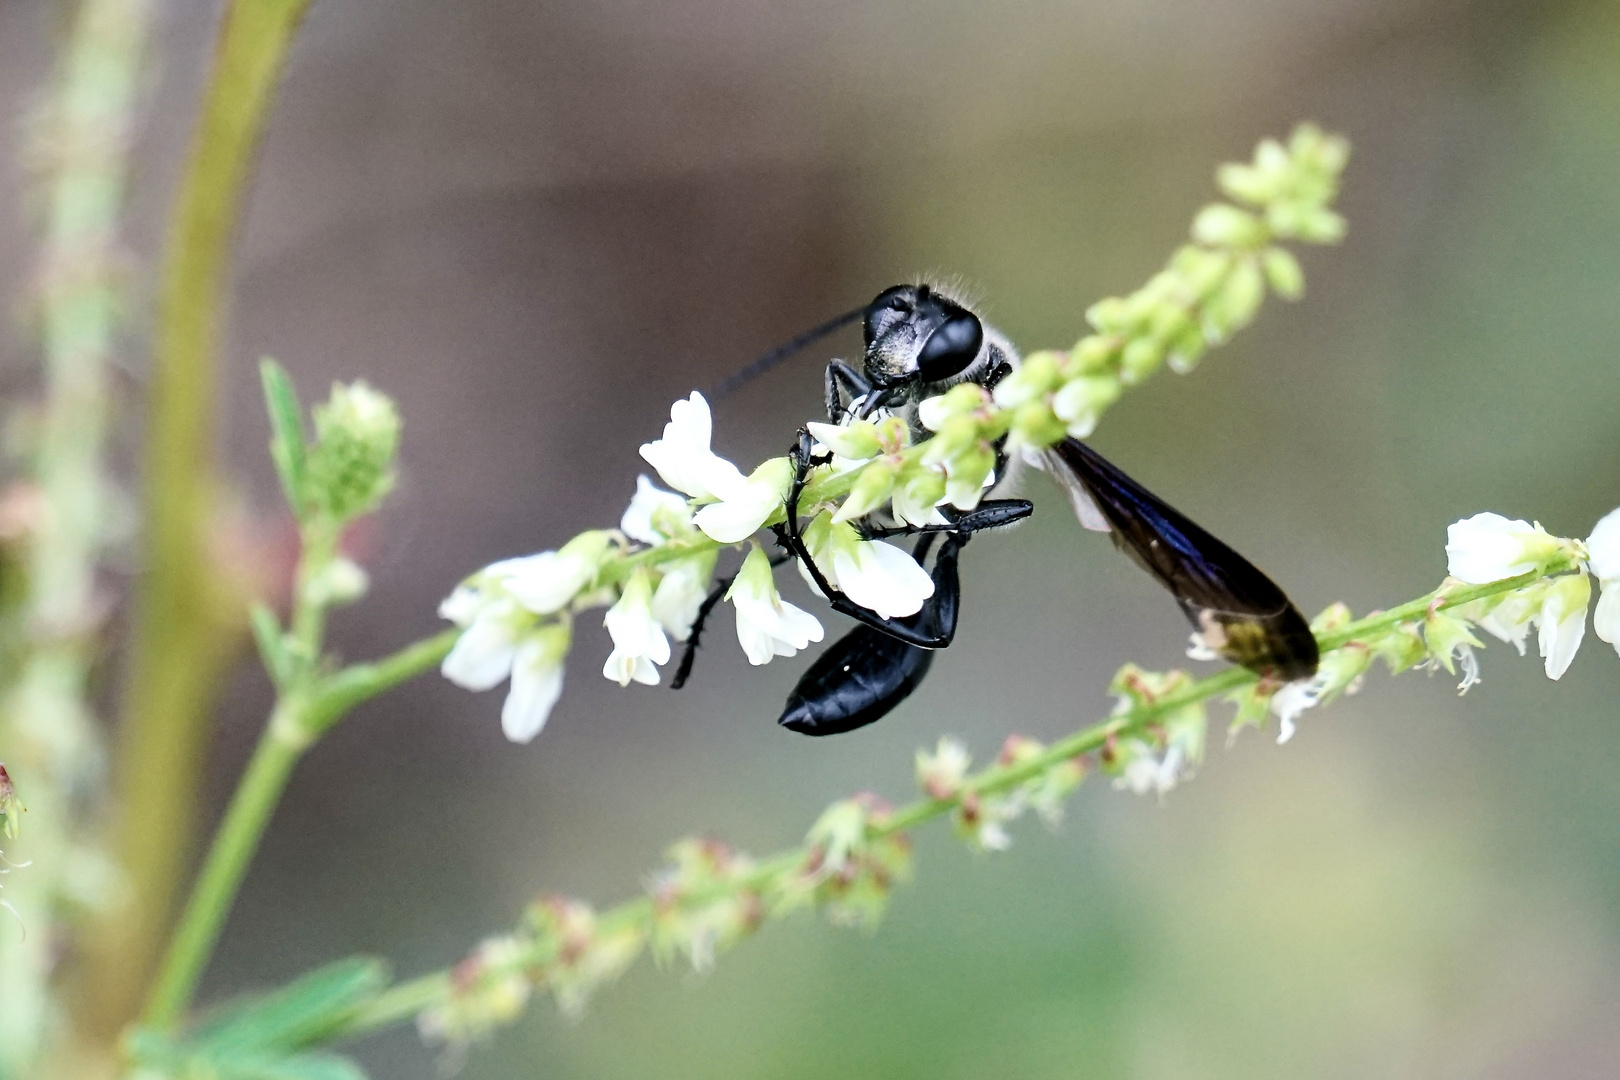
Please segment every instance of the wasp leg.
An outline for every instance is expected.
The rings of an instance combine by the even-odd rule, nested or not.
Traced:
[[[901,639],[889,629],[861,624],[825,651],[799,680],[778,721],[782,726],[804,735],[821,736],[844,733],[862,727],[882,718],[915,690],[931,666],[934,650]],[[947,535],[936,559],[932,576],[937,586],[933,602],[903,622],[914,630],[930,634],[941,646],[949,644],[956,626],[960,588],[957,570],[957,554],[967,538]],[[935,537],[930,534],[920,538],[914,555],[921,563]]]
[[[942,525],[877,527],[856,523],[857,534],[867,540],[923,534],[946,533],[972,534],[983,530],[1004,527],[1029,516],[1033,511],[1033,503],[1022,499],[984,500],[974,510],[958,514],[955,518]]]
[[[717,581],[700,606],[689,632],[680,662],[670,684],[671,689],[681,689],[689,678],[707,619],[731,587],[736,575],[732,574]],[[770,563],[773,568],[781,565],[791,557],[784,554],[770,557]]]
[[[873,391],[872,383],[844,361],[834,360],[828,364],[825,372],[824,397],[827,415],[833,423],[840,424],[849,411],[849,402],[865,397]]]
[[[910,644],[932,649],[947,647],[954,633],[956,589],[956,554],[967,539],[966,535],[952,534],[936,559],[936,574],[941,572],[940,562],[946,563],[944,570],[950,584],[948,601],[937,583],[935,593],[922,612],[903,620],[885,618],[854,602],[829,582],[808,551],[799,524],[798,506],[809,470],[812,439],[807,431],[801,431],[798,443],[788,454],[794,465],[794,478],[785,501],[786,520],[776,528],[779,544],[804,566],[818,590],[826,597],[833,609]],[[948,631],[931,631],[927,625],[917,625],[920,615],[948,603],[950,611],[949,622],[931,619],[922,621],[937,626],[950,626]]]

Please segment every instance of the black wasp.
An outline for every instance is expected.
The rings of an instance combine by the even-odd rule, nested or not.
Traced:
[[[833,608],[862,624],[827,649],[805,673],[790,696],[779,723],[793,731],[815,736],[848,732],[880,719],[912,692],[926,675],[936,651],[950,645],[956,629],[960,601],[959,552],[977,532],[1009,525],[1030,515],[1034,506],[1025,499],[993,497],[1011,486],[1016,468],[1001,443],[996,446],[995,485],[970,512],[941,506],[947,525],[901,526],[875,513],[856,525],[863,539],[916,536],[913,556],[924,567],[932,554],[933,595],[916,615],[891,620],[857,604],[831,585],[805,548],[798,504],[810,470],[818,464],[811,435],[803,429],[789,455],[796,469],[783,523],[774,527],[783,560],[797,558]],[[1320,655],[1306,620],[1279,587],[1247,560],[1151,493],[1081,441],[1069,436],[1041,454],[1041,465],[1065,492],[1084,527],[1110,533],[1117,546],[1168,588],[1204,643],[1226,659],[1285,682],[1314,675]],[[868,418],[882,409],[905,418],[917,439],[929,434],[917,418],[918,403],[969,380],[992,390],[1020,362],[1011,344],[958,300],[926,283],[889,287],[868,304],[809,331],[762,358],[717,389],[722,396],[810,343],[859,318],[863,323],[865,348],[860,369],[833,359],[825,373],[825,406],[832,423]],[[725,592],[724,581],[704,603],[672,685],[680,687],[689,674],[704,619]]]

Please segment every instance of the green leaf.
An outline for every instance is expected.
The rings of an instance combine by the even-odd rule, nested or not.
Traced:
[[[267,605],[256,601],[250,608],[250,620],[256,643],[263,663],[275,683],[280,687],[292,677],[294,662],[288,651],[282,628],[277,618]]]
[[[292,381],[283,368],[273,358],[261,358],[260,371],[271,430],[270,452],[288,501],[295,514],[302,516],[302,492],[306,438],[301,410]]]
[[[378,993],[388,982],[387,968],[380,960],[358,957],[339,961],[316,970],[282,989],[229,1006],[198,1030],[193,1042],[204,1055],[218,1061],[268,1050],[293,1050],[319,1039],[336,1025],[354,1007]]]

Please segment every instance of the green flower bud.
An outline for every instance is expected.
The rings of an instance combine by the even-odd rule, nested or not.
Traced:
[[[976,442],[954,457],[948,465],[947,494],[953,504],[962,509],[969,509],[976,505],[982,493],[985,481],[995,466],[995,453],[988,443],[982,440]]]
[[[1255,247],[1265,242],[1267,235],[1266,225],[1253,215],[1230,205],[1217,203],[1206,206],[1195,218],[1192,228],[1192,236],[1197,242],[1213,247],[1246,248]]]
[[[974,417],[967,415],[956,415],[945,419],[923,451],[923,463],[930,465],[942,464],[952,460],[979,439],[979,426]]]
[[[1009,449],[1022,447],[1045,448],[1061,440],[1066,433],[1066,423],[1055,415],[1053,409],[1045,401],[1038,400],[1029,402],[1017,408],[1010,430]]]
[[[1289,300],[1297,300],[1304,292],[1304,275],[1299,263],[1292,253],[1284,248],[1274,246],[1266,249],[1262,256],[1265,275],[1272,289],[1280,296]]]
[[[1168,347],[1167,363],[1177,374],[1186,374],[1192,370],[1208,347],[1202,327],[1191,321]]]
[[[1078,371],[1086,373],[1101,372],[1107,369],[1118,351],[1118,343],[1114,339],[1098,335],[1089,335],[1078,342],[1071,354],[1071,362]]]
[[[848,496],[832,518],[834,523],[848,522],[866,516],[886,503],[894,490],[899,471],[898,465],[885,458],[868,465],[862,469]]]
[[[998,385],[994,393],[994,400],[999,407],[1016,409],[1025,404],[1037,400],[1054,389],[1061,383],[1060,354],[1050,350],[1035,352],[1026,358],[1020,368],[1009,375]]]
[[[353,561],[343,556],[338,556],[329,562],[305,583],[303,592],[307,601],[321,607],[330,607],[350,604],[363,597],[369,586],[369,579],[365,570]]]
[[[335,384],[329,401],[314,408],[315,442],[308,448],[302,477],[306,505],[338,521],[347,521],[373,510],[388,493],[394,482],[394,464],[400,433],[400,420],[391,400],[362,381],[349,385]]]
[[[918,407],[918,417],[927,429],[940,432],[948,420],[979,410],[990,401],[989,394],[978,383],[964,382],[958,384],[942,395],[924,400]]]
[[[1400,623],[1383,636],[1368,643],[1374,654],[1385,660],[1392,674],[1399,674],[1424,661],[1429,653],[1417,623]]]
[[[1173,258],[1172,265],[1181,279],[1182,292],[1200,302],[1220,285],[1230,270],[1233,259],[1230,253],[1222,250],[1213,250],[1192,245],[1184,245]]]
[[[1254,166],[1231,163],[1222,166],[1217,170],[1216,181],[1222,191],[1233,199],[1253,205],[1262,205],[1274,198],[1278,191],[1280,177],[1273,173]]]
[[[1248,257],[1237,264],[1219,291],[1210,300],[1205,308],[1204,329],[1206,338],[1213,341],[1222,341],[1252,321],[1264,298],[1264,277],[1255,259]]]
[[[1128,322],[1125,301],[1116,297],[1109,297],[1094,303],[1086,312],[1086,319],[1095,329],[1103,333],[1121,333],[1126,327]]]
[[[1317,243],[1336,243],[1343,239],[1346,229],[1345,220],[1335,212],[1315,203],[1295,202],[1280,202],[1271,205],[1267,211],[1267,218],[1277,236]]]
[[[1313,124],[1302,124],[1291,136],[1289,149],[1294,159],[1302,165],[1315,171],[1334,176],[1341,173],[1348,159],[1349,147],[1347,141],[1340,137],[1327,135]]]
[[[885,419],[877,426],[877,436],[880,447],[884,453],[895,454],[910,444],[910,427],[901,416],[893,416]]]
[[[1119,380],[1111,376],[1083,376],[1069,381],[1053,396],[1052,412],[1066,424],[1068,433],[1078,438],[1086,438],[1092,434],[1102,413],[1118,399],[1121,393]]]
[[[1122,356],[1120,381],[1127,385],[1133,385],[1154,372],[1163,360],[1164,356],[1163,347],[1151,338],[1137,338],[1127,345]]]
[[[1456,673],[1454,655],[1460,648],[1481,648],[1484,644],[1474,636],[1468,623],[1445,612],[1436,610],[1428,615],[1424,624],[1424,633],[1429,655],[1440,662],[1449,673]]]

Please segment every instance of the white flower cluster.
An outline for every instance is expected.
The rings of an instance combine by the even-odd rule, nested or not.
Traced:
[[[1558,680],[1567,670],[1583,640],[1591,591],[1588,573],[1597,578],[1603,591],[1592,622],[1599,638],[1620,648],[1620,509],[1601,519],[1585,542],[1553,536],[1539,525],[1486,512],[1454,523],[1448,528],[1448,571],[1454,579],[1474,586],[1492,583],[1538,570],[1566,554],[1578,560],[1577,571],[1537,581],[1527,587],[1464,606],[1456,615],[1525,653],[1528,634],[1534,626],[1547,677]],[[1468,671],[1472,659],[1470,642],[1459,640],[1454,647]]]
[[[663,490],[643,475],[616,532],[585,532],[559,550],[497,562],[464,581],[440,607],[440,615],[465,629],[441,667],[446,678],[470,690],[485,690],[512,680],[502,715],[504,733],[515,742],[529,742],[542,729],[562,690],[564,662],[572,640],[572,616],[585,609],[608,605],[604,621],[614,644],[602,673],[615,683],[656,685],[672,655],[671,641],[687,641],[709,590],[720,546],[743,543],[781,514],[793,473],[786,457],[768,460],[748,476],[711,450],[712,420],[707,401],[697,392],[674,404],[661,438],[641,446],[641,455],[674,491]],[[930,576],[906,551],[880,541],[861,541],[846,517],[823,511],[806,530],[806,544],[831,585],[883,616],[904,617],[918,612],[935,587]],[[793,655],[825,636],[817,618],[780,598],[766,552],[754,545],[724,595],[735,608],[737,640],[753,665]],[[626,567],[626,559],[663,546],[686,553]]]

